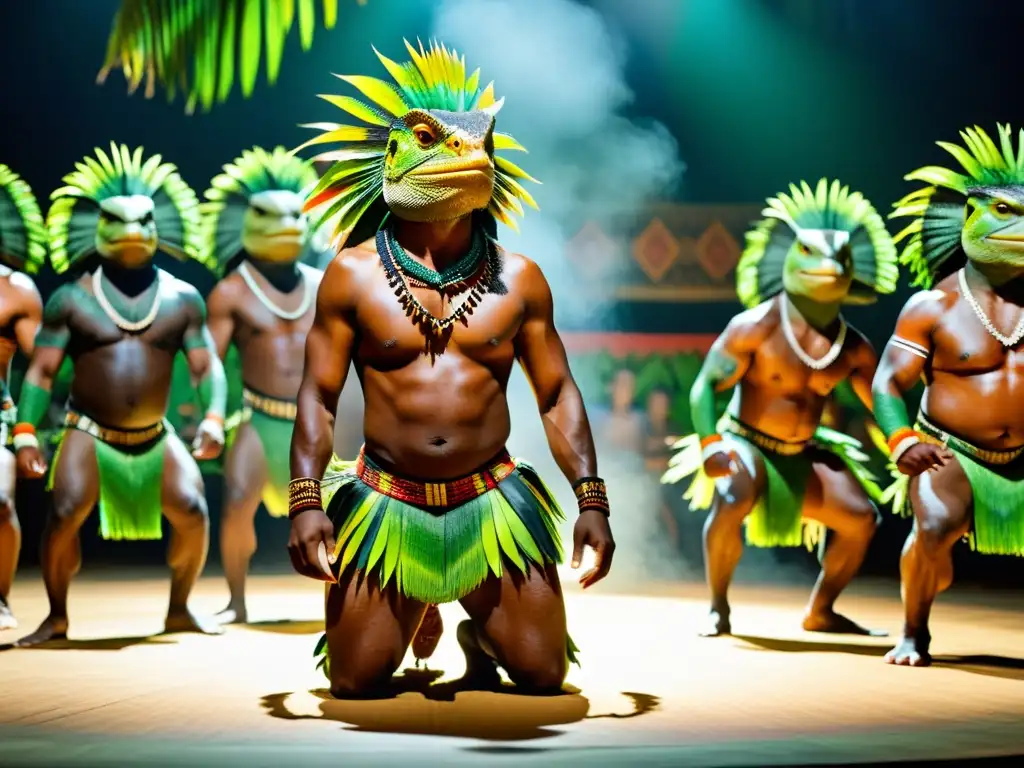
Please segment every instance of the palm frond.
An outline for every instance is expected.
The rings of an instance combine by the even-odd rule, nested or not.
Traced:
[[[267,82],[273,86],[279,74],[286,40],[297,20],[303,51],[311,48],[315,29],[320,25],[329,31],[336,25],[338,0],[123,0],[112,26],[104,62],[97,79],[101,84],[113,69],[122,69],[132,94],[145,82],[145,97],[152,98],[158,87],[164,89],[170,102],[180,93],[185,95],[187,111],[192,112],[198,104],[205,112],[228,98],[237,78],[244,98],[252,94],[258,77],[261,58],[265,63]],[[367,0],[355,0],[361,6]]]

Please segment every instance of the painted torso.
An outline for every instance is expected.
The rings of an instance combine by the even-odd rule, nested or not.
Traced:
[[[67,352],[74,364],[74,378],[71,390],[71,401],[74,407],[105,426],[128,429],[148,427],[160,421],[166,413],[174,359],[181,349],[192,311],[184,295],[195,290],[166,273],[161,272],[161,305],[154,323],[141,333],[129,333],[122,330],[106,315],[93,295],[91,276],[84,276],[68,289],[75,291],[67,319],[69,333]],[[153,291],[147,290],[138,298],[148,306]],[[104,285],[106,292],[115,290]]]
[[[1007,349],[988,333],[966,300],[961,297],[956,275],[943,280],[930,294],[941,306],[937,322],[931,332],[933,354],[925,371],[926,387],[922,407],[932,421],[962,438],[981,447],[999,450],[1024,446],[1024,342],[1013,349]],[[1015,327],[1024,309],[1006,303],[996,312],[990,303],[980,301],[983,310],[997,329],[1007,334]]]
[[[849,328],[844,346],[836,361],[822,371],[812,370],[802,362],[789,346],[782,328],[779,299],[775,298],[743,314],[741,320],[758,326],[763,340],[754,354],[748,369],[736,387],[728,411],[747,425],[783,441],[798,442],[810,439],[820,424],[828,396],[854,370],[867,342],[853,328]],[[831,340],[803,325],[795,329],[795,335],[805,352],[813,359],[822,359],[831,348]]]
[[[302,379],[306,336],[312,324],[315,311],[315,297],[323,272],[300,264],[304,280],[289,294],[278,293],[254,268],[248,271],[269,300],[286,313],[296,311],[303,304],[307,291],[311,292],[313,300],[308,301],[309,307],[301,317],[295,320],[282,319],[265,306],[244,281],[243,276],[236,271],[223,280],[234,299],[232,303],[234,327],[233,341],[241,356],[244,385],[264,395],[285,400],[294,400]]]
[[[505,253],[501,277],[508,289],[506,294],[487,293],[465,323],[456,325],[446,346],[436,354],[429,353],[423,332],[409,320],[389,285],[372,240],[344,255],[360,290],[354,320],[356,331],[353,360],[362,384],[365,401],[364,433],[367,448],[405,474],[440,479],[467,474],[497,454],[508,440],[511,419],[505,393],[516,355],[515,340],[523,320],[523,257]],[[460,296],[444,302],[435,290],[412,288],[416,297],[435,317],[444,317],[462,302]]]

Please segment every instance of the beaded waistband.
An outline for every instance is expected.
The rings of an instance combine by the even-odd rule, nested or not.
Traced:
[[[731,432],[749,441],[760,448],[782,456],[791,456],[801,454],[807,447],[810,441],[796,442],[788,442],[777,439],[763,433],[743,423],[730,415],[726,415],[720,428],[727,432]]]
[[[281,420],[294,421],[297,415],[297,406],[296,402],[277,399],[262,395],[245,388],[243,392],[243,403],[244,407]]]
[[[504,451],[476,472],[463,478],[436,483],[400,478],[381,469],[361,450],[356,465],[356,473],[361,481],[377,492],[394,499],[420,507],[450,508],[468,502],[495,488],[516,469],[516,464],[509,454]]]
[[[915,428],[931,442],[951,448],[983,463],[994,465],[1003,465],[1011,463],[1024,454],[1024,446],[1004,451],[982,449],[947,432],[929,421],[923,412],[919,412]]]
[[[165,420],[152,426],[136,430],[121,430],[101,426],[89,417],[74,411],[69,410],[65,415],[64,426],[82,431],[109,445],[129,447],[137,447],[153,441],[168,431],[168,426]]]

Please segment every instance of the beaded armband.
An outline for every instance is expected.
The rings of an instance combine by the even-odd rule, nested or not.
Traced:
[[[921,442],[921,437],[918,432],[908,427],[903,427],[898,429],[888,438],[887,443],[890,454],[890,458],[893,463],[897,463],[907,450]]]
[[[16,451],[27,447],[38,448],[39,446],[35,428],[32,424],[25,422],[20,422],[15,425],[13,429],[13,444]]]
[[[610,515],[610,509],[605,481],[596,477],[587,477],[579,479],[572,487],[578,503],[578,507],[581,512],[588,509],[594,509],[606,515]]]
[[[310,509],[322,509],[321,482],[314,478],[303,477],[291,480],[289,484],[289,519],[293,519],[299,514]]]

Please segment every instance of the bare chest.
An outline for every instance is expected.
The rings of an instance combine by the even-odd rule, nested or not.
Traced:
[[[933,369],[965,375],[988,373],[1000,370],[1024,372],[1024,342],[1011,349],[1006,347],[992,335],[965,301],[960,300],[945,317],[933,333],[934,353],[932,364]],[[1016,317],[1004,312],[1005,317],[989,318],[998,331],[1009,337],[1023,312],[1017,309]]]
[[[810,393],[820,396],[828,396],[853,370],[851,342],[847,341],[839,355],[831,364],[820,370],[808,366],[792,348],[779,328],[766,341],[756,352],[748,376],[757,385],[778,391],[780,395],[796,395]],[[827,356],[832,345],[827,339],[817,337],[809,339],[801,339],[801,347],[809,358],[820,361]]]
[[[68,320],[70,335],[70,346],[73,351],[80,353],[117,346],[123,342],[129,342],[133,345],[140,343],[152,348],[174,354],[181,348],[188,323],[187,309],[176,296],[163,296],[152,323],[144,329],[136,331],[121,327],[123,319],[112,317],[100,304],[93,295],[82,290],[77,293],[75,308]]]
[[[447,354],[457,354],[489,367],[506,366],[515,358],[514,341],[522,321],[522,303],[511,294],[486,293],[462,318],[445,330],[431,331],[429,318],[414,318],[417,309],[413,303],[401,301],[382,279],[380,288],[369,293],[361,302],[357,311],[358,344],[356,362],[380,369],[403,367],[424,356]],[[410,288],[420,307],[436,319],[450,317],[464,302],[465,295],[447,296],[432,289]]]
[[[253,343],[294,344],[301,347],[312,325],[315,313],[314,302],[310,301],[301,315],[294,317],[267,306],[253,295],[244,300],[236,311],[235,322],[235,341],[242,346]]]

